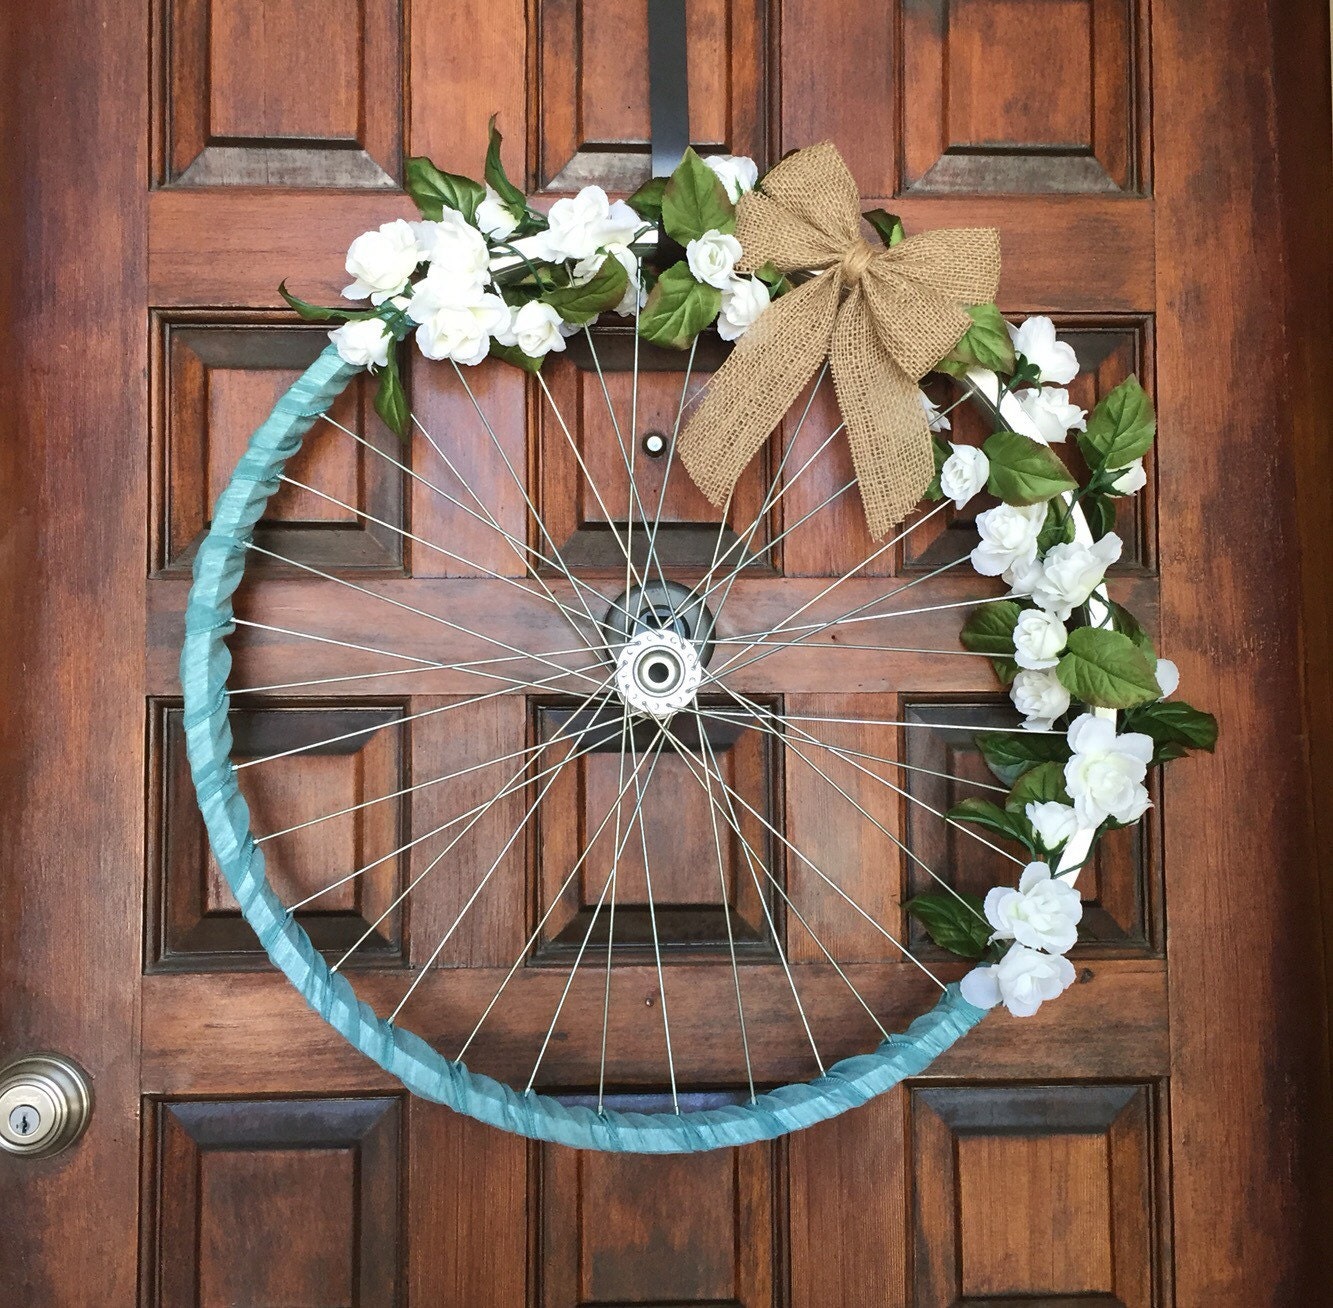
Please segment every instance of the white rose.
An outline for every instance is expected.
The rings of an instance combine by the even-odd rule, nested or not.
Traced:
[[[355,366],[368,368],[373,372],[375,368],[387,365],[389,349],[394,337],[383,320],[377,317],[349,322],[327,334],[343,361]]]
[[[1006,323],[1014,348],[1039,370],[1041,382],[1065,385],[1078,374],[1079,367],[1076,355],[1068,344],[1057,340],[1054,326],[1051,319],[1045,316],[1028,317],[1018,328]]]
[[[989,476],[989,459],[980,447],[961,445],[950,442],[952,452],[942,465],[940,476],[940,486],[944,495],[954,501],[956,507],[961,510],[965,504],[985,487]]]
[[[492,333],[501,344],[518,347],[522,352],[532,357],[540,358],[552,351],[563,351],[566,347],[562,321],[558,313],[552,306],[533,300],[513,313],[509,323]]]
[[[1167,698],[1174,693],[1178,687],[1180,679],[1179,669],[1173,661],[1159,658],[1156,665],[1156,677],[1163,699]]]
[[[1035,731],[1050,731],[1056,719],[1068,710],[1071,700],[1070,694],[1052,670],[1024,670],[1017,673],[1010,689],[1011,699],[1019,713],[1024,717],[1023,728]]]
[[[1027,598],[1031,596],[1042,576],[1042,564],[1040,559],[1034,558],[1012,564],[1002,575],[1004,579],[1010,586],[1010,595],[1021,598]]]
[[[511,310],[497,294],[474,290],[470,297],[459,296],[456,286],[432,287],[429,277],[418,286],[407,311],[409,317],[419,324],[415,337],[423,354],[430,359],[450,359],[459,364],[476,365],[487,356],[491,336],[506,331],[511,322]]]
[[[1076,541],[1057,545],[1048,550],[1042,562],[1042,573],[1032,590],[1032,598],[1040,607],[1053,613],[1063,621],[1068,618],[1074,608],[1086,602],[1103,580],[1108,567],[1120,557],[1123,541],[1113,531],[1089,546]]]
[[[599,250],[614,244],[628,245],[644,223],[624,201],[611,203],[602,188],[588,185],[575,196],[555,201],[548,215],[548,229],[532,241],[532,253],[552,261],[585,259]]]
[[[444,294],[447,287],[455,287],[454,298],[465,299],[490,281],[490,252],[485,238],[455,210],[446,209],[439,220],[412,224],[416,228],[419,247],[430,261],[425,281]]]
[[[1079,828],[1077,814],[1072,806],[1056,801],[1029,802],[1025,808],[1025,813],[1044,849],[1053,852],[1068,841]]]
[[[735,237],[721,232],[716,229],[710,229],[701,236],[688,242],[686,248],[687,261],[690,271],[696,280],[721,289],[727,288],[733,279],[735,266],[742,254],[742,247]]]
[[[373,304],[379,304],[402,290],[424,257],[412,225],[400,219],[382,225],[375,231],[367,232],[357,237],[349,248],[346,260],[346,270],[354,279],[341,293],[346,299],[362,299],[369,297]]]
[[[1043,1002],[1056,998],[1075,981],[1075,970],[1067,958],[1046,954],[1016,943],[998,964],[974,969],[963,977],[960,987],[964,1000],[979,1008],[992,1008],[1002,1002],[1014,1017],[1026,1017],[1035,1014]]]
[[[1054,667],[1066,645],[1067,633],[1063,622],[1053,614],[1039,610],[1027,609],[1020,614],[1014,629],[1015,662],[1023,669],[1042,669]]]
[[[1111,484],[1111,489],[1114,494],[1121,495],[1127,495],[1135,493],[1145,487],[1147,479],[1142,457],[1121,469],[1117,470],[1118,474]]]
[[[758,182],[758,169],[754,160],[746,156],[713,155],[703,157],[703,162],[720,180],[731,202],[736,203],[742,194],[753,189]]]
[[[981,540],[971,553],[971,562],[978,573],[988,576],[998,576],[1015,566],[1029,563],[1036,558],[1038,537],[1046,519],[1047,505],[1043,502],[1030,506],[1015,506],[1001,504],[978,515],[976,524]]]
[[[988,892],[983,904],[986,917],[995,930],[994,938],[1015,940],[1033,949],[1043,949],[1053,954],[1063,954],[1073,947],[1077,939],[1077,925],[1083,914],[1083,905],[1077,890],[1064,881],[1054,878],[1047,862],[1033,861],[1026,866],[1016,890],[999,886]]]
[[[507,240],[516,230],[520,221],[507,206],[495,190],[488,183],[485,188],[485,197],[477,207],[476,216],[477,225],[485,235],[495,240]]]
[[[939,408],[925,391],[919,389],[919,395],[929,428],[933,433],[951,429],[951,421]]]
[[[1085,712],[1069,726],[1068,742],[1073,753],[1064,770],[1066,787],[1073,800],[1076,814],[1081,825],[1094,828],[1109,817],[1123,823],[1134,821],[1149,807],[1150,801],[1143,783],[1153,750],[1153,742],[1148,735],[1136,733],[1117,734],[1112,721]]]
[[[1078,406],[1070,403],[1067,390],[1062,388],[1026,389],[1017,393],[1016,398],[1028,418],[1033,422],[1043,439],[1048,443],[1062,443],[1070,430],[1086,430],[1086,411]]]
[[[771,300],[769,288],[756,277],[732,278],[723,291],[721,309],[717,322],[717,332],[723,340],[736,340],[745,333],[763,311],[769,307]]]

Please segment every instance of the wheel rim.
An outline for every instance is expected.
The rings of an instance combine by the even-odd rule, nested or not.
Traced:
[[[253,437],[217,507],[209,532],[199,551],[186,619],[186,637],[181,663],[188,757],[209,836],[221,869],[270,958],[322,1017],[352,1044],[422,1097],[442,1102],[480,1120],[530,1137],[597,1149],[667,1152],[729,1146],[772,1137],[835,1116],[886,1090],[908,1076],[917,1075],[985,1015],[962,999],[956,986],[935,980],[941,991],[938,1003],[899,1035],[887,1034],[875,1019],[884,1038],[873,1051],[824,1065],[812,1035],[809,1039],[823,1074],[761,1093],[755,1088],[744,1031],[744,1010],[729,913],[724,910],[736,987],[748,1092],[743,1101],[723,1107],[691,1107],[692,1098],[676,1084],[661,957],[654,921],[656,968],[661,988],[671,1089],[671,1110],[657,1113],[624,1112],[604,1102],[606,1020],[602,1020],[602,1066],[595,1103],[583,1103],[534,1091],[544,1052],[561,1014],[557,1007],[526,1088],[508,1085],[467,1067],[463,1057],[472,1040],[471,1036],[457,1058],[451,1059],[394,1020],[438,956],[439,949],[418,972],[398,1006],[387,1019],[359,1000],[349,979],[317,951],[293,912],[306,901],[285,907],[267,880],[261,841],[251,832],[249,809],[237,783],[228,713],[232,703],[227,683],[232,661],[225,642],[238,623],[231,600],[244,574],[248,552],[273,553],[253,544],[253,531],[268,502],[284,482],[284,468],[308,432],[359,370],[342,363],[330,346],[280,401],[267,421]],[[707,807],[716,832],[720,819],[737,816],[735,801],[744,797],[728,795],[718,773],[719,795],[714,795],[710,773],[710,748],[703,717],[736,720],[746,716],[762,726],[762,706],[731,690],[732,707],[700,707],[699,690],[719,686],[721,673],[767,656],[779,647],[771,638],[754,641],[748,651],[728,650],[739,638],[721,639],[714,649],[714,612],[722,610],[740,568],[716,577],[723,538],[721,532],[705,582],[688,589],[666,576],[655,548],[666,484],[652,516],[635,491],[631,490],[630,527],[637,511],[646,543],[642,568],[636,568],[632,547],[625,550],[625,585],[604,614],[597,614],[584,591],[574,588],[579,605],[563,605],[577,629],[577,620],[587,620],[587,631],[599,633],[608,659],[583,706],[601,691],[622,710],[619,722],[610,714],[583,727],[576,743],[609,744],[612,733],[621,732],[621,789],[615,811],[619,828],[620,799],[633,787],[639,794],[641,759],[628,724],[631,711],[652,725],[673,722],[672,714],[695,712],[698,723],[699,755],[695,777],[707,790]],[[794,722],[785,723],[796,732],[790,746],[810,764],[808,753],[821,743]],[[559,548],[524,493],[540,531],[539,550],[525,546],[532,553],[549,551],[559,560]],[[785,618],[779,626],[794,642],[805,637],[799,621],[813,600]],[[628,446],[621,440],[632,489],[637,433],[632,419]],[[660,599],[668,609],[664,620],[648,631],[642,619]],[[611,960],[612,925],[605,954],[608,997],[614,969]],[[610,915],[614,925],[615,899],[614,891],[616,858],[608,878]],[[930,972],[879,923],[873,924],[924,971]],[[800,996],[778,943],[778,950],[798,1008]],[[684,635],[671,629],[681,612],[691,616]],[[864,916],[864,911],[819,870],[813,869]],[[442,460],[449,461],[423,427],[419,431]],[[666,683],[656,683],[652,669],[667,667]],[[874,1019],[873,1012],[849,979],[848,987]],[[583,959],[592,936],[591,924],[577,958]],[[625,742],[630,743],[630,779],[626,782]],[[627,832],[617,831],[617,840],[632,838],[633,816]],[[827,960],[847,979],[832,953],[825,949]],[[608,893],[605,889],[593,917],[594,926]],[[902,843],[885,831],[906,856],[913,857]],[[548,587],[543,587],[553,603],[560,604]],[[804,630],[823,629],[807,620]],[[804,857],[788,840],[793,856]],[[775,944],[779,933],[769,918]],[[538,379],[543,391],[551,398],[543,378]],[[478,405],[478,413],[490,432],[490,426]],[[570,972],[570,985],[578,968],[578,960]],[[809,925],[796,909],[796,916],[808,930]],[[647,772],[641,784],[646,789],[651,775]],[[617,692],[615,684],[622,676],[625,683]],[[661,728],[657,739],[664,739],[668,728]],[[1081,859],[1072,841],[1070,854]],[[646,841],[642,820],[638,837]],[[401,463],[406,475],[419,476]],[[649,912],[654,909],[650,885]],[[772,487],[777,488],[781,465]],[[799,522],[780,533],[787,535]],[[755,649],[766,643],[774,648]]]

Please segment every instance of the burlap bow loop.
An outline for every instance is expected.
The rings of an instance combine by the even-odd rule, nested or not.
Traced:
[[[938,230],[910,237],[889,249],[870,244],[861,234],[861,201],[853,179],[835,147],[826,143],[792,154],[764,177],[763,190],[743,195],[738,207],[736,233],[744,252],[739,268],[750,273],[770,262],[784,272],[812,271],[818,274],[774,302],[747,331],[717,374],[680,440],[679,453],[694,481],[714,504],[723,504],[744,468],[826,358],[829,362],[871,533],[881,538],[916,505],[934,474],[931,440],[916,383],[956,345],[972,322],[964,306],[994,301],[999,281],[999,238],[995,229]]]

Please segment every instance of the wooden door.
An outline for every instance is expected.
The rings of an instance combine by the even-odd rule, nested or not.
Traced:
[[[91,1131],[75,1149],[46,1163],[0,1159],[0,1289],[12,1305],[744,1305],[1314,1305],[1328,1291],[1317,1260],[1326,1187],[1327,1061],[1314,800],[1328,798],[1327,631],[1329,332],[1327,13],[1320,0],[905,0],[896,5],[804,0],[690,4],[692,135],[698,145],[773,160],[825,137],[842,147],[866,201],[902,214],[909,229],[992,222],[1003,232],[1005,312],[1050,312],[1092,367],[1084,403],[1136,370],[1155,390],[1163,435],[1115,587],[1153,620],[1197,701],[1221,717],[1221,751],[1172,768],[1142,835],[1109,842],[1087,890],[1097,939],[1075,951],[1082,984],[1028,1023],[993,1016],[921,1079],[838,1121],[769,1145],[681,1158],[608,1157],[525,1143],[411,1099],[318,1023],[261,955],[210,866],[183,772],[176,665],[190,554],[245,436],[323,338],[279,307],[283,276],[313,300],[336,295],[349,238],[408,207],[399,189],[404,150],[476,175],[489,113],[501,113],[509,161],[540,198],[595,180],[622,192],[646,176],[646,27],[642,5],[570,0],[156,0],[149,13],[85,1],[5,8],[0,249],[4,581],[0,1053],[57,1048],[90,1070],[97,1100]],[[310,498],[278,500],[268,528],[319,566],[387,585],[461,595],[473,582]],[[376,731],[355,751],[320,755],[291,784],[324,798],[425,765],[441,741]],[[857,670],[893,715],[994,712],[996,687],[900,665]],[[412,488],[323,445],[307,456],[311,479],[392,524],[428,524],[435,509]],[[787,541],[776,577],[745,582],[755,606],[855,562],[864,541],[856,510]],[[564,513],[566,539],[596,538],[520,379],[485,380],[521,450],[527,407],[537,490]],[[256,709],[238,730],[293,743],[330,715],[369,727],[412,709],[414,698],[328,695]],[[427,920],[389,920],[363,967],[394,982],[421,959]],[[365,923],[383,886],[333,903],[317,925],[331,948]],[[445,430],[458,420],[457,398],[428,368],[415,369],[413,402]],[[800,786],[758,757],[744,763],[800,817]],[[954,547],[948,529],[890,564],[911,575]],[[707,939],[707,912],[678,915],[680,945]],[[780,693],[830,696],[836,688],[795,675]],[[523,865],[541,895],[541,859],[529,848]],[[685,523],[695,508],[682,490],[668,515]],[[353,392],[346,411],[367,422],[367,396]],[[840,840],[807,814],[809,840]]]

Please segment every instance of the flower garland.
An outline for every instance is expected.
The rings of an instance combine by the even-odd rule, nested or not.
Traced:
[[[968,307],[973,325],[937,368],[978,390],[997,416],[997,428],[980,448],[946,441],[949,420],[920,392],[934,438],[936,473],[926,497],[963,507],[984,490],[1000,502],[978,515],[973,568],[1008,585],[1008,593],[978,605],[961,630],[965,648],[988,656],[1023,720],[1024,731],[978,733],[975,744],[1007,793],[1003,804],[968,798],[946,815],[1017,846],[1028,859],[1017,887],[995,887],[983,898],[952,890],[920,894],[905,904],[937,945],[977,964],[961,982],[968,1002],[1028,1017],[1074,982],[1067,954],[1077,939],[1083,904],[1072,882],[1106,832],[1138,822],[1149,807],[1148,770],[1217,742],[1216,719],[1173,697],[1180,676],[1131,614],[1105,593],[1105,574],[1124,548],[1113,528],[1116,500],[1140,491],[1157,426],[1151,401],[1135,376],[1119,385],[1088,414],[1068,399],[1079,361],[1048,318],[1036,315],[1015,326],[987,304]],[[442,171],[424,157],[408,160],[405,179],[422,221],[394,220],[356,238],[348,251],[346,299],[369,301],[366,310],[315,306],[279,289],[302,318],[340,323],[328,334],[345,362],[379,373],[376,412],[401,437],[409,423],[398,354],[410,334],[425,357],[471,367],[491,357],[532,372],[606,312],[634,318],[639,336],[656,345],[683,350],[711,327],[725,341],[736,341],[793,282],[771,265],[740,275],[735,202],[762,182],[751,158],[686,154],[670,178],[654,178],[623,202],[590,185],[541,214],[508,178],[500,160],[501,137],[492,118],[483,183]],[[863,215],[886,246],[904,240],[902,222],[879,208]],[[1053,449],[1072,431],[1090,475],[1081,483]]]

